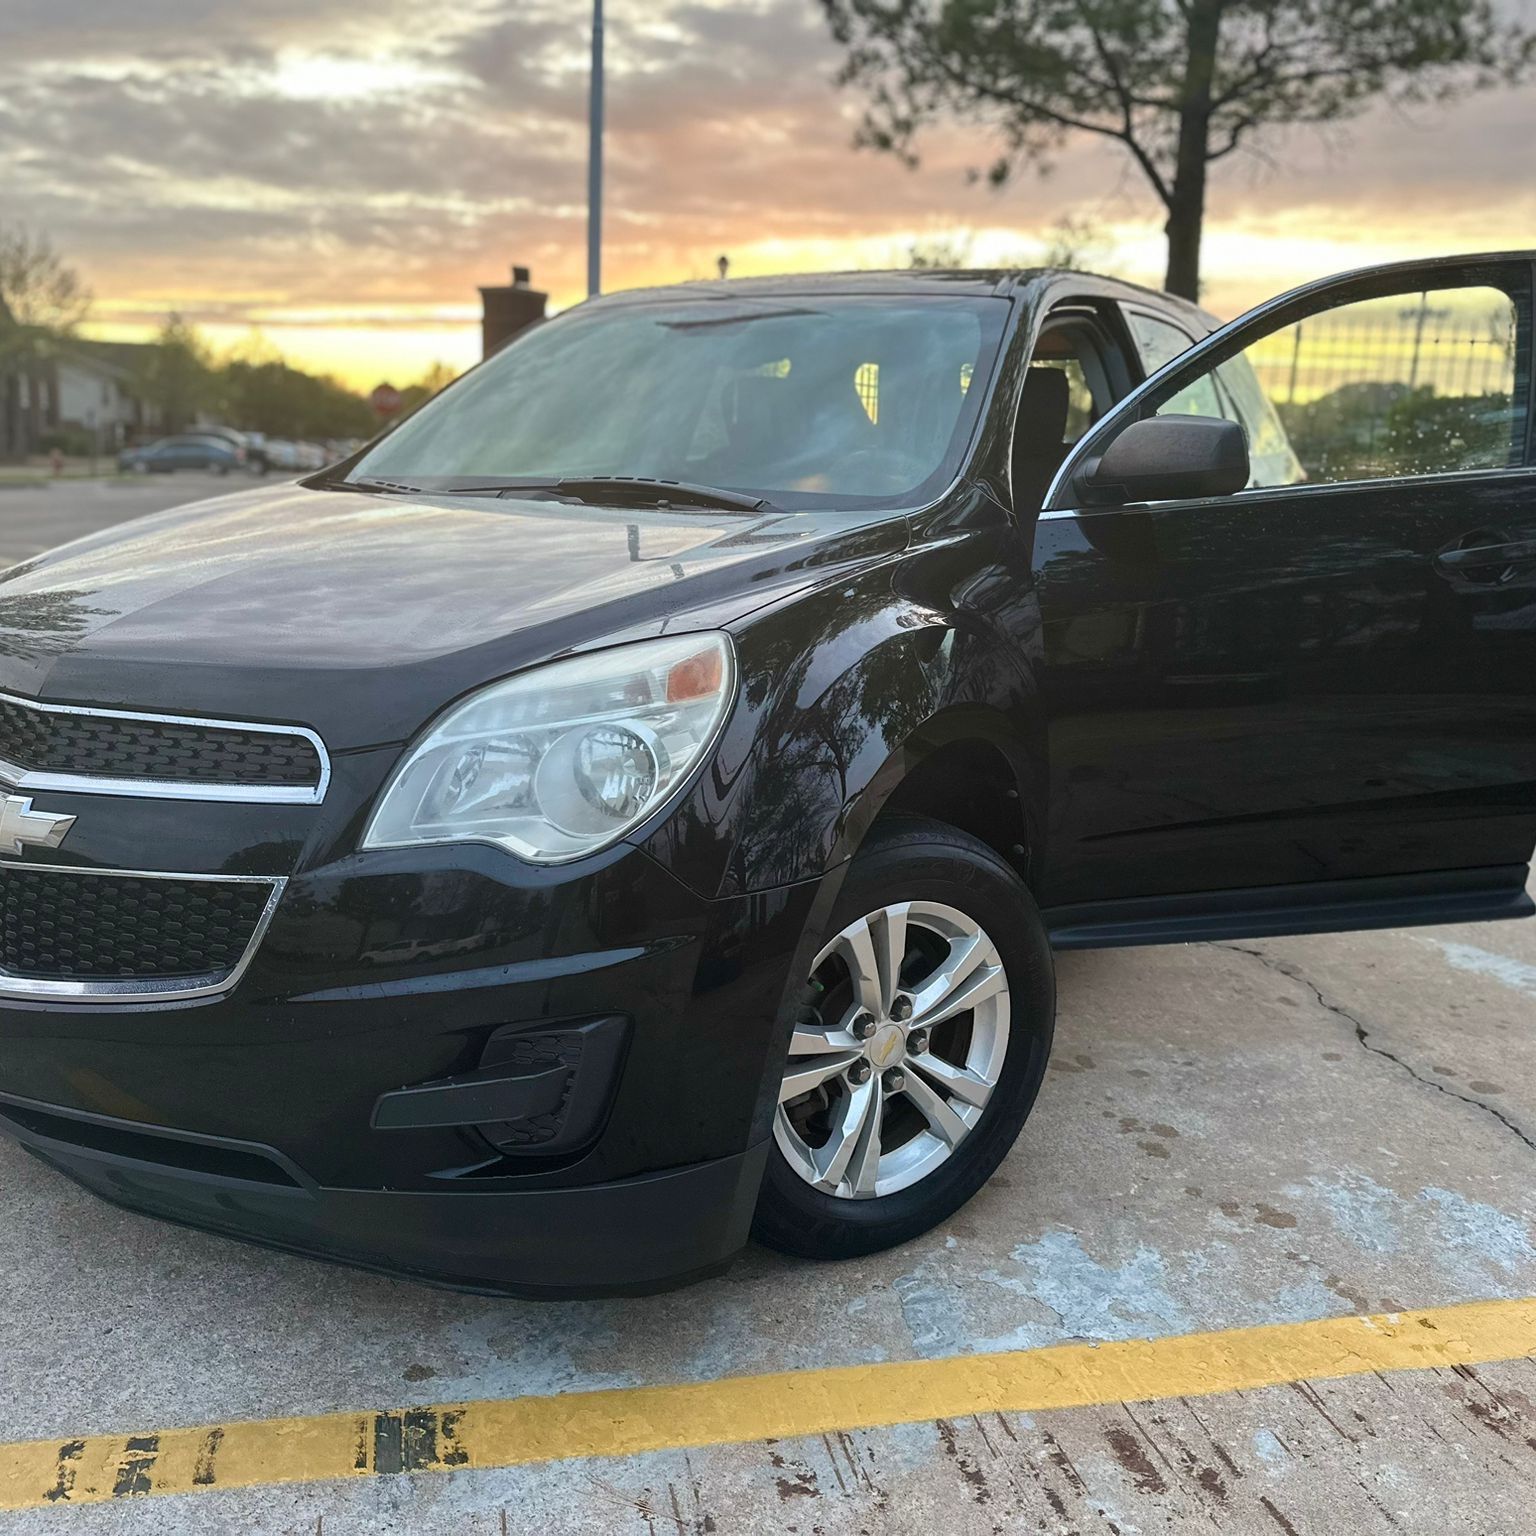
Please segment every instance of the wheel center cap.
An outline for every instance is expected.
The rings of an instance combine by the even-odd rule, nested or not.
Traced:
[[[897,1024],[885,1024],[870,1038],[867,1048],[867,1056],[876,1067],[883,1070],[896,1064],[903,1058],[905,1050],[905,1031]]]

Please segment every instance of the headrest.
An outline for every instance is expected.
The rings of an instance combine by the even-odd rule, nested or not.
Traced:
[[[1019,426],[1020,431],[1037,451],[1048,451],[1061,445],[1065,437],[1070,405],[1069,381],[1064,370],[1048,366],[1033,366],[1028,369],[1022,393]]]
[[[734,380],[734,416],[737,423],[747,423],[753,418],[775,414],[786,400],[788,392],[783,381],[771,376],[748,374]]]

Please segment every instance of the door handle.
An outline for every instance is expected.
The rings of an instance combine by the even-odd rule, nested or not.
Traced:
[[[1481,529],[1468,534],[1436,555],[1434,563],[1438,572],[1447,577],[1487,583],[1501,582],[1511,578],[1522,564],[1536,560],[1536,539],[1516,540],[1499,530]]]

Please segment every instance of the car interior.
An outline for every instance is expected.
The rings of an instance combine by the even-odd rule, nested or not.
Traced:
[[[1022,389],[1010,465],[1014,504],[1022,511],[1039,509],[1051,482],[1072,446],[1130,386],[1132,376],[1122,351],[1091,313],[1066,312],[1049,316],[1040,334]]]

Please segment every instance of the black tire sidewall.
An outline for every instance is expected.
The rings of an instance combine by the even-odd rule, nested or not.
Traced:
[[[1055,989],[1051,950],[1037,907],[1022,879],[985,844],[945,825],[904,818],[873,838],[853,863],[826,930],[829,937],[861,916],[898,901],[934,901],[956,908],[978,923],[996,946],[1007,974],[1010,992],[1009,1042],[1002,1072],[981,1121],[943,1165],[911,1187],[876,1199],[843,1199],[812,1188],[792,1168],[776,1144],[771,1146],[754,1228],[759,1239],[782,1250],[818,1257],[855,1256],[906,1241],[945,1220],[984,1184],[1012,1146],[1038,1095],[1050,1049],[1054,1025]]]

